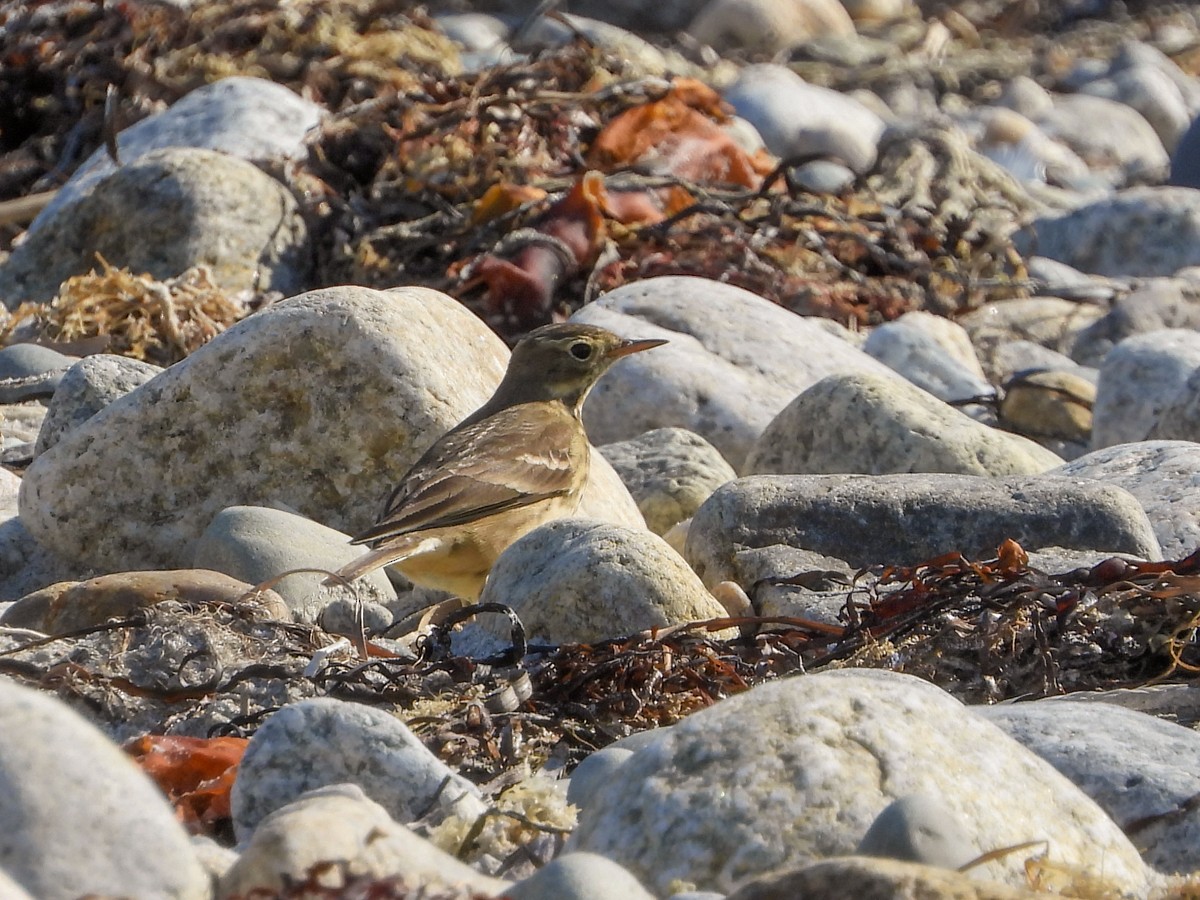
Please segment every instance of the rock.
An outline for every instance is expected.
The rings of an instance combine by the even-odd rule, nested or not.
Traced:
[[[1137,844],[1146,863],[1164,873],[1187,874],[1195,871],[1195,848],[1200,838],[1200,813],[1193,800],[1200,792],[1200,736],[1193,730],[1143,713],[1100,702],[1077,702],[1057,699],[979,708],[979,713],[1052,765],[1094,800]]]
[[[1188,127],[1191,117],[1181,91],[1174,81],[1155,66],[1140,64],[1118,70],[1108,76],[1085,83],[1080,89],[1081,93],[1122,103],[1141,114],[1150,125],[1168,153],[1174,151]]]
[[[848,167],[831,160],[815,159],[798,166],[791,167],[787,174],[788,181],[811,193],[822,194],[838,194],[853,187],[857,176],[855,172]]]
[[[747,66],[740,73],[736,81],[725,90],[724,96],[740,116],[755,126],[769,150],[782,159],[803,158],[813,156],[829,157],[840,161],[857,173],[867,172],[875,162],[879,142],[885,127],[883,120],[859,101],[831,89],[807,83],[788,67],[770,63]]]
[[[655,534],[586,519],[563,519],[541,526],[513,543],[498,559],[480,597],[480,604],[501,603],[512,608],[523,624],[529,641],[536,643],[594,642],[676,624],[724,617],[725,609],[710,595],[681,557]],[[508,617],[486,616],[478,623],[485,633],[507,646],[509,639]]]
[[[399,719],[379,709],[329,698],[314,698],[285,706],[270,716],[253,736],[242,759],[231,797],[234,830],[239,842],[248,839],[270,814],[285,807],[312,789],[352,781],[401,824],[411,822],[433,810],[440,817],[453,813],[465,817],[479,816],[485,808],[476,788],[437,759]]]
[[[1033,256],[1026,261],[1029,276],[1035,283],[1035,293],[1039,296],[1055,297],[1080,302],[1109,303],[1116,297],[1119,289],[1127,289],[1127,285],[1123,282],[1086,274],[1064,263],[1041,256]]]
[[[220,511],[198,539],[193,564],[198,568],[212,569],[253,584],[270,581],[285,572],[300,569],[335,571],[362,553],[363,547],[351,545],[347,535],[298,515],[280,510],[249,506],[236,506]],[[349,586],[322,586],[325,575],[314,570],[285,577],[271,586],[286,602],[289,612],[299,614],[302,620],[311,621],[322,608],[338,596],[396,607],[396,593],[383,570],[377,570]],[[395,616],[405,615],[414,609],[398,607]]]
[[[110,403],[148,381],[163,370],[159,367],[139,360],[113,355],[101,354],[87,357],[74,363],[63,375],[50,403],[35,445],[35,454],[40,455],[56,443],[68,432],[86,421]]]
[[[1087,380],[1095,386],[1098,380],[1098,370],[1080,365],[1066,355],[1026,340],[1018,339],[1008,342],[995,344],[993,353],[987,360],[986,372],[990,382],[1003,385],[1019,372],[1027,370],[1065,372]]]
[[[46,408],[36,401],[25,404],[16,404],[0,406],[0,443],[6,454],[11,453],[17,454],[17,459],[26,460],[32,457],[32,448],[45,417]]]
[[[568,786],[567,798],[569,803],[579,808],[585,807],[593,797],[606,790],[614,773],[635,751],[630,748],[610,746],[592,752],[582,760],[571,774]]]
[[[7,900],[35,900],[15,881],[4,871],[0,868],[0,896]]]
[[[560,47],[578,39],[580,35],[592,45],[619,56],[640,73],[659,76],[670,74],[673,68],[664,51],[627,30],[611,23],[579,15],[563,15],[561,21],[543,16],[536,19],[523,35],[521,41],[513,48],[520,52],[533,52],[546,47]]]
[[[1125,190],[1110,198],[1098,201],[1064,214],[1042,217],[1017,235],[1017,247],[1024,254],[1036,253],[1060,260],[1084,271],[1102,275],[1147,277],[1169,275],[1182,268],[1200,263],[1200,191],[1177,187],[1138,187]]]
[[[0,521],[16,515],[19,488],[22,477],[5,468],[0,468]]]
[[[1085,448],[1093,427],[1093,410],[1098,389],[1092,380],[1070,371],[1034,370],[1016,374],[1004,386],[1004,394],[998,409],[1001,424],[1004,428],[1035,439],[1047,438],[1074,442]]]
[[[917,794],[900,797],[887,806],[875,819],[855,851],[859,855],[885,858],[949,869],[959,869],[980,855],[980,851],[969,838],[971,827],[959,817],[939,797]]]
[[[1086,163],[1072,150],[1048,135],[1032,121],[1016,112],[1002,107],[986,107],[972,112],[972,117],[978,119],[982,125],[982,132],[975,146],[979,153],[1003,167],[1016,178],[1028,185],[1052,184],[1068,188],[1088,189],[1095,180]]]
[[[1200,188],[1200,117],[1195,117],[1181,137],[1171,157],[1168,183],[1173,186],[1192,188]]]
[[[261,78],[234,76],[204,85],[190,92],[163,112],[140,121],[119,133],[116,140],[122,165],[128,165],[157,150],[172,147],[204,148],[253,162],[284,158],[301,158],[308,153],[303,141],[307,132],[320,123],[326,112],[318,105],[303,99],[286,87]],[[97,149],[75,172],[29,228],[35,232],[118,169],[103,146]]]
[[[915,386],[888,378],[864,374],[830,376],[799,395],[764,431],[746,458],[744,469],[749,474],[828,474],[854,472],[873,474],[937,472],[979,475],[1036,474],[1061,463],[1060,457],[1026,440],[981,424]]]
[[[1135,289],[1117,297],[1106,314],[1077,334],[1070,352],[1076,360],[1091,365],[1100,365],[1115,346],[1131,336],[1167,329],[1195,329],[1200,327],[1200,286],[1181,277],[1148,279],[1142,282]]]
[[[1025,340],[1057,352],[1072,355],[1072,349],[1081,332],[1104,316],[1104,310],[1089,304],[1083,304],[1050,297],[1036,297],[988,304],[961,316],[957,320],[967,331],[985,369],[994,368],[989,362],[1003,345],[1014,340]]]
[[[47,218],[0,264],[0,295],[11,309],[22,301],[46,302],[54,297],[64,279],[95,270],[97,253],[114,266],[161,279],[176,277],[193,266],[207,266],[216,284],[230,293],[251,290],[273,290],[288,295],[306,287],[310,265],[307,230],[294,197],[285,187],[249,162],[209,150],[176,147],[152,152],[108,174],[89,191]]]
[[[1172,402],[1190,376],[1200,365],[1200,333],[1189,329],[1165,329],[1135,335],[1122,341],[1108,353],[1101,366],[1096,398],[1092,448],[1099,448],[1143,440],[1153,430],[1165,407]]]
[[[736,470],[740,470],[750,446],[775,415],[800,392],[825,376],[837,372],[870,372],[892,376],[890,370],[811,319],[798,316],[746,290],[710,280],[687,276],[662,276],[622,286],[577,311],[572,319],[600,325],[628,337],[667,338],[671,342],[652,353],[635,355],[610,371],[596,386],[584,407],[584,422],[594,443],[602,444],[631,439],[646,431],[667,426],[685,427],[707,439]]]
[[[970,841],[986,849],[1016,845],[1043,833],[1054,836],[1054,862],[1099,876],[1109,891],[1146,892],[1148,871],[1121,830],[1086,796],[1050,766],[939,689],[919,679],[880,670],[830,670],[763,684],[690,716],[672,727],[666,738],[636,752],[615,775],[609,788],[584,809],[567,849],[596,852],[632,871],[653,893],[677,884],[695,889],[729,890],[743,878],[851,852],[880,812],[898,797],[927,793],[940,798],[954,815],[971,825]],[[1014,886],[1027,885],[1024,861],[1040,851],[1008,855],[972,870],[973,877],[993,879]],[[763,822],[789,823],[787,828],[763,828]]]
[[[192,605],[237,606],[249,617],[258,621],[289,621],[290,614],[282,598],[272,590],[255,591],[255,586],[216,572],[195,569],[174,571],[130,572],[106,575],[83,582],[60,583],[28,595],[19,600],[0,616],[0,623],[18,627],[31,628],[51,634],[62,634],[100,625],[113,618],[124,618],[159,603],[176,602]]]
[[[909,381],[947,403],[994,396],[996,390],[987,380],[965,329],[951,320],[922,311],[913,311],[873,329],[863,346],[864,352],[887,365]]]
[[[1177,440],[1196,441],[1200,439],[1200,372],[1199,368],[1192,371],[1182,386],[1164,403],[1155,423],[1146,437],[1152,440]]]
[[[1030,76],[1019,75],[1011,79],[1004,85],[1002,93],[997,99],[997,104],[1010,109],[1030,119],[1034,119],[1049,112],[1053,107],[1053,95]]]
[[[391,819],[383,807],[369,799],[356,784],[339,784],[308,792],[270,815],[258,825],[236,863],[222,876],[215,896],[220,900],[261,895],[276,895],[289,885],[302,882],[315,864],[333,861],[344,866],[331,872],[380,879],[399,876],[409,890],[419,891],[460,886],[490,897],[506,890],[509,883],[480,874]]]
[[[50,348],[28,343],[19,343],[0,348],[0,403],[16,403],[52,395],[61,382],[64,372],[78,360]]]
[[[1028,550],[1053,546],[1129,553],[1146,559],[1162,558],[1151,524],[1137,499],[1117,486],[1052,475],[986,478],[958,475],[813,476],[813,475],[743,477],[719,489],[698,511],[689,530],[685,556],[708,587],[725,580],[747,583],[741,576],[739,557],[748,550],[780,545],[823,553],[857,567],[878,564],[913,565],[953,550],[971,558],[991,558],[1002,541],[1011,537]]]
[[[313,292],[274,305],[232,327],[186,359],[97,414],[34,461],[22,481],[22,520],[36,538],[63,556],[110,569],[192,565],[197,539],[220,510],[237,505],[281,505],[350,534],[371,525],[385,495],[430,443],[486,400],[502,375],[506,353],[499,339],[457,302],[434,291],[414,287],[385,292],[343,286]]]
[[[834,0],[800,0],[796,2],[780,3],[769,0],[710,0],[691,22],[687,30],[697,41],[711,46],[718,51],[741,50],[773,55],[820,35],[838,34],[847,35],[856,33],[853,22],[842,5]]]
[[[1169,168],[1169,156],[1157,134],[1142,115],[1125,104],[1101,97],[1082,94],[1054,95],[1054,107],[1037,119],[1037,124],[1049,136],[1063,142],[1087,162],[1093,175],[1111,167],[1110,183],[1119,187],[1136,178],[1161,177]]]
[[[911,0],[842,0],[842,4],[856,23],[880,23],[909,17],[918,12],[917,8]]]
[[[619,865],[601,856],[585,852],[563,853],[538,870],[534,875],[507,888],[504,895],[509,900],[653,900],[653,896],[643,887],[633,875]]]
[[[56,583],[90,576],[95,572],[67,561],[38,543],[25,527],[20,517],[7,512],[0,519],[0,602],[12,601]]]
[[[681,428],[664,428],[647,432],[627,441],[604,445],[598,449],[613,467],[636,501],[649,529],[660,535],[666,534],[677,523],[690,517],[704,500],[719,486],[736,477],[736,473],[715,448],[700,436]]]
[[[755,878],[727,896],[724,900],[789,900],[802,897],[806,900],[840,900],[849,896],[859,900],[891,900],[920,897],[924,900],[1036,900],[1044,894],[979,880],[968,874],[925,865],[857,856],[848,856],[824,860],[799,869],[775,873]]]
[[[0,678],[0,780],[6,787],[0,794],[0,869],[39,900],[70,900],[85,895],[208,899],[211,888],[185,833],[161,792],[117,746],[58,699]]]
[[[1116,445],[1095,451],[1053,470],[1050,474],[1092,479],[1117,486],[1131,492],[1145,510],[1166,559],[1180,559],[1200,547],[1200,445],[1189,441],[1171,441],[1159,440]]]
[[[600,520],[630,528],[641,529],[646,527],[645,519],[635,499],[626,487],[621,477],[601,452],[592,446],[590,456],[589,475],[576,515]]]

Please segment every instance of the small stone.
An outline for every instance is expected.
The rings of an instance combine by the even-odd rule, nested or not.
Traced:
[[[633,875],[616,863],[596,854],[581,852],[573,852],[560,855],[540,869],[532,876],[507,888],[504,895],[511,900],[653,900],[653,895],[646,890]]]
[[[1061,463],[1061,458],[1023,438],[980,424],[918,387],[896,378],[863,374],[828,377],[799,395],[763,432],[747,457],[745,469],[750,474],[828,474],[854,472],[869,474],[936,472],[994,476],[1039,473]]]
[[[855,34],[854,24],[842,4],[833,0],[800,0],[788,3],[780,3],[773,0],[710,0],[688,26],[687,31],[697,40],[719,51],[738,50],[775,54],[819,35],[832,34]]]
[[[86,581],[56,584],[21,598],[0,616],[2,624],[39,630],[51,634],[62,634],[100,625],[114,618],[125,618],[158,603],[175,602],[191,605],[237,606],[250,618],[257,621],[289,621],[290,614],[282,598],[272,590],[256,590],[255,586],[213,571],[194,569],[188,570],[131,572],[109,574]]]
[[[635,753],[632,749],[610,746],[591,752],[572,772],[569,783],[567,797],[569,803],[581,809],[587,806],[590,798],[606,789],[611,782],[615,772]]]
[[[790,475],[743,477],[720,488],[697,512],[689,532],[685,557],[708,586],[731,579],[747,586],[739,576],[736,556],[749,550],[780,545],[822,553],[857,567],[879,564],[914,565],[955,550],[970,559],[991,558],[1004,540],[1012,537],[1028,550],[1051,546],[1129,553],[1144,559],[1161,559],[1161,551],[1146,512],[1130,493],[1114,485],[1072,477],[1046,475],[985,478],[959,475]]]
[[[234,829],[239,841],[250,837],[269,814],[285,807],[312,789],[352,781],[396,820],[406,824],[433,811],[465,817],[479,816],[485,808],[476,788],[437,759],[398,718],[372,707],[326,697],[292,703],[271,715],[255,733],[243,757],[231,797]]]
[[[327,604],[336,598],[364,601],[373,605],[396,606],[396,593],[383,570],[377,570],[356,581],[353,585],[324,586],[325,573],[335,571],[361,554],[364,548],[350,544],[347,535],[298,515],[280,510],[250,506],[236,506],[220,511],[197,541],[194,562],[195,567],[215,570],[253,584],[272,582],[271,586],[285,601],[290,611],[306,621],[312,621]],[[413,612],[412,608],[398,606],[396,616]],[[284,573],[299,569],[324,571],[305,571],[279,578]]]
[[[635,499],[648,527],[657,534],[664,534],[681,521],[690,517],[704,500],[719,486],[736,477],[736,473],[715,448],[700,436],[681,428],[666,428],[650,431],[628,441],[604,445],[598,449],[614,468]]]
[[[770,151],[782,159],[820,156],[840,161],[856,173],[864,173],[874,164],[885,125],[876,114],[853,98],[833,90],[806,82],[788,67],[770,63],[747,66],[740,73],[737,80],[725,90],[724,96],[740,116],[755,126]]]
[[[216,894],[218,900],[264,895],[274,896],[307,878],[313,866],[332,861],[345,866],[345,874],[374,880],[400,876],[408,890],[420,893],[441,888],[461,887],[485,896],[503,895],[509,883],[480,874],[393,820],[382,806],[368,798],[357,784],[342,783],[310,791],[268,815],[254,830],[237,861],[221,878]]]
[[[497,560],[480,598],[480,604],[502,603],[511,608],[524,625],[529,640],[536,643],[592,642],[676,624],[723,617],[725,612],[679,555],[655,534],[585,519],[562,519],[537,528],[511,545]],[[509,624],[506,617],[488,616],[479,621],[481,628],[495,639],[507,643]]]
[[[1124,339],[1106,355],[1101,366],[1095,401],[1094,424],[1091,442],[1093,449],[1144,440],[1154,428],[1164,410],[1174,399],[1200,364],[1200,333],[1190,329],[1164,329],[1135,335]]]
[[[118,168],[69,205],[60,207],[39,226],[28,231],[26,237],[0,265],[0,296],[11,309],[21,301],[45,302],[55,297],[63,280],[95,270],[97,253],[113,266],[160,279],[174,278],[193,266],[207,266],[216,284],[231,293],[247,290],[271,290],[287,295],[306,288],[311,255],[305,223],[292,192],[251,163],[211,150],[176,147],[153,152]]]
[[[60,374],[79,361],[75,357],[71,357],[49,348],[35,344],[23,343],[3,347],[0,351],[0,381],[11,379],[25,379],[50,373]],[[16,402],[10,398],[3,402]]]
[[[921,388],[948,403],[995,396],[995,389],[987,380],[966,330],[956,323],[924,311],[915,311],[872,329],[863,346],[863,350]]]
[[[162,793],[115,744],[58,699],[0,678],[0,780],[6,787],[0,794],[0,869],[40,900],[71,900],[86,895],[125,897],[171,897],[180,900],[208,900],[211,888],[183,829]]]
[[[162,372],[162,368],[139,360],[113,355],[97,354],[76,362],[65,372],[51,400],[35,445],[35,454],[40,455],[56,443],[68,432],[86,421],[106,406]]]
[[[1092,381],[1071,372],[1041,370],[1016,374],[1004,387],[1004,395],[999,407],[1000,423],[1008,429],[1033,438],[1045,437],[1086,443],[1092,432],[1094,406],[1097,394],[1097,387]]]
[[[969,827],[952,809],[935,797],[917,794],[900,797],[887,806],[874,821],[855,851],[859,855],[886,858],[949,869],[958,869],[979,856],[981,852],[969,840]]]

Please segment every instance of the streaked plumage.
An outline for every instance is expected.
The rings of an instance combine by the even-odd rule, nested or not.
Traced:
[[[336,572],[338,578],[351,580],[384,565],[394,564],[416,584],[447,590],[467,600],[476,599],[497,556],[511,543],[540,524],[573,513],[578,506],[589,468],[589,446],[580,416],[582,404],[592,386],[616,359],[665,343],[661,340],[627,341],[604,329],[580,324],[549,325],[532,332],[516,346],[502,382],[486,404],[432,445],[393,490],[377,523],[353,541],[376,547]]]

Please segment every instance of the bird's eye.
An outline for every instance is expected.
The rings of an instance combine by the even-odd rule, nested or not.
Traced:
[[[582,361],[586,361],[592,355],[593,349],[591,344],[582,341],[571,344],[570,352],[575,358]]]

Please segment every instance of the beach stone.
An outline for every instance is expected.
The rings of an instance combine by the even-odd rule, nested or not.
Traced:
[[[1129,840],[1095,803],[1049,765],[938,688],[919,679],[882,670],[829,670],[762,684],[690,716],[673,726],[666,738],[636,752],[616,773],[608,790],[583,809],[567,849],[598,853],[630,870],[652,892],[666,892],[669,886],[727,891],[747,877],[851,852],[881,811],[896,799],[915,794],[936,795],[956,817],[971,824],[970,842],[982,847],[1004,847],[1028,841],[1031,835],[1052,835],[1055,862],[1098,875],[1110,891],[1147,891],[1148,872]],[[972,870],[972,876],[1018,887],[1027,885],[1024,860],[1032,853],[1009,855]],[[763,829],[762,822],[788,822],[788,828]]]
[[[671,72],[672,66],[664,52],[639,36],[615,24],[581,15],[564,14],[561,21],[543,16],[532,23],[514,49],[520,52],[529,52],[546,47],[560,47],[577,40],[580,35],[592,45],[619,56],[643,74],[662,76]]]
[[[1128,289],[1125,282],[1086,274],[1059,261],[1040,256],[1033,256],[1026,261],[1029,277],[1035,282],[1035,295],[1056,297],[1079,302],[1108,303],[1116,297],[1119,289]]]
[[[738,558],[747,551],[777,545],[814,551],[859,567],[877,564],[914,565],[953,550],[973,559],[992,557],[1003,540],[1012,538],[1028,550],[1051,546],[1129,553],[1145,559],[1162,559],[1149,518],[1133,495],[1114,485],[1052,475],[992,477],[941,475],[803,475],[743,477],[722,487],[698,510],[689,530],[685,556],[707,586],[730,580],[745,586]]]
[[[116,141],[122,166],[128,165],[157,150],[172,147],[190,147],[208,149],[252,162],[303,158],[307,153],[303,137],[327,115],[321,106],[304,99],[286,87],[263,78],[232,76],[196,88],[164,111],[136,123],[117,134]],[[82,164],[30,226],[30,231],[37,231],[118,169],[104,146],[99,148]]]
[[[1005,82],[1000,96],[996,100],[996,104],[1013,110],[1030,119],[1034,119],[1050,111],[1053,106],[1053,95],[1030,76],[1019,75]]]
[[[256,586],[214,571],[193,569],[185,570],[115,573],[80,582],[62,582],[25,596],[8,608],[0,617],[1,624],[34,629],[51,634],[63,634],[101,625],[112,618],[124,618],[161,603],[174,602],[192,605],[237,605],[246,617],[259,621],[288,621],[290,617],[284,600],[273,590],[254,591]]]
[[[1165,175],[1169,167],[1169,155],[1149,122],[1138,112],[1123,103],[1102,97],[1079,94],[1055,94],[1053,108],[1038,118],[1037,124],[1050,137],[1061,141],[1073,150],[1086,162],[1094,174],[1112,167],[1112,184],[1122,187],[1130,178]]]
[[[523,623],[528,639],[535,643],[593,642],[675,624],[724,617],[725,612],[679,555],[663,539],[652,533],[585,519],[561,519],[541,526],[514,542],[497,560],[478,602],[508,605]],[[501,616],[482,616],[478,625],[498,641],[508,644],[509,620]]]
[[[1196,116],[1182,135],[1171,157],[1168,183],[1174,186],[1190,188],[1200,188],[1200,116]]]
[[[46,302],[54,297],[65,279],[97,269],[97,253],[113,266],[160,279],[174,278],[193,266],[206,266],[217,285],[228,292],[267,290],[290,294],[306,287],[310,265],[307,229],[295,199],[284,186],[251,163],[211,150],[175,147],[152,152],[118,169],[28,234],[0,266],[0,295],[11,309],[21,301]]]
[[[347,533],[359,533],[373,523],[383,497],[434,440],[484,402],[500,380],[508,354],[499,339],[454,299],[424,288],[406,288],[383,292],[355,286],[314,291],[276,304],[240,322],[179,363],[93,416],[34,461],[22,480],[21,519],[38,540],[64,557],[110,570],[191,566],[200,534],[221,510],[238,505],[282,506]]]
[[[715,448],[699,435],[682,428],[666,428],[649,431],[630,440],[605,445],[597,449],[613,467],[637,503],[648,528],[662,536],[678,523],[690,517],[705,499],[718,487],[736,477],[736,473]]]
[[[1084,450],[1093,428],[1093,411],[1097,390],[1095,382],[1073,371],[1036,370],[1019,373],[1004,384],[1004,392],[998,409],[1001,425],[1006,429],[1038,440],[1047,439],[1073,442]]]
[[[56,380],[61,380],[62,373],[79,361],[77,358],[66,355],[48,347],[27,343],[19,343],[0,348],[0,381],[21,381],[47,375],[59,376]],[[6,403],[17,402],[26,398],[17,396],[7,396],[2,399]],[[54,386],[50,385],[49,393],[53,392]],[[42,381],[43,389],[47,382]]]
[[[709,0],[690,23],[687,30],[697,41],[711,46],[719,52],[738,50],[774,54],[821,35],[851,35],[855,33],[854,24],[842,4],[833,0],[793,0],[781,3],[774,0]]]
[[[1048,183],[1066,188],[1087,188],[1095,179],[1085,161],[1071,149],[1048,135],[1030,119],[1003,107],[984,107],[971,114],[983,123],[983,132],[978,139],[976,149],[984,156],[1003,167],[1012,175],[1027,185],[1043,185]]]
[[[1200,365],[1200,332],[1187,329],[1164,329],[1134,335],[1121,341],[1104,357],[1098,382],[1091,447],[1098,448],[1144,440],[1154,428],[1162,413],[1187,382],[1189,377]]]
[[[1166,559],[1181,559],[1200,547],[1200,444],[1188,441],[1151,440],[1117,445],[1097,450],[1052,470],[1049,474],[1093,479],[1125,489],[1137,499],[1145,510]]]
[[[482,875],[393,820],[385,808],[366,796],[357,784],[342,783],[309,791],[266,817],[255,829],[235,863],[220,880],[216,895],[219,900],[261,895],[277,895],[291,885],[304,880],[314,865],[333,860],[345,865],[345,874],[380,879],[400,875],[408,889],[418,891],[462,886],[485,896],[501,895],[508,887],[508,882]]]
[[[844,856],[817,862],[799,869],[773,873],[752,879],[727,896],[723,900],[790,900],[801,897],[805,900],[840,900],[849,896],[859,900],[891,900],[920,897],[924,900],[1035,900],[1046,895],[991,882],[980,881],[968,874],[926,865],[860,856]]]
[[[1200,372],[1200,368],[1193,370],[1181,387],[1164,403],[1154,425],[1146,437],[1152,440],[1175,440],[1196,441],[1200,439]]]
[[[867,474],[938,472],[972,475],[1001,475],[1036,474],[1060,464],[1060,458],[1030,441],[979,423],[914,385],[871,375],[832,375],[802,393],[771,422],[750,451],[744,469],[749,474],[829,474],[857,472]]]
[[[21,480],[21,476],[6,468],[0,467],[0,520],[6,519],[17,514],[18,494]]]
[[[842,0],[842,4],[856,23],[863,22],[876,23],[889,21],[908,17],[918,10],[912,0]]]
[[[1185,71],[1170,57],[1155,45],[1139,40],[1126,40],[1121,43],[1110,63],[1109,70],[1110,75],[1129,69],[1144,66],[1152,67],[1166,75],[1178,89],[1190,116],[1200,113],[1200,80],[1190,73]]]
[[[231,795],[233,826],[239,842],[249,838],[268,815],[286,806],[313,789],[351,781],[398,822],[409,823],[433,810],[439,818],[452,813],[468,819],[481,814],[485,807],[476,788],[437,759],[398,718],[374,707],[327,698],[314,698],[287,705],[271,715],[254,734],[243,757]]]
[[[0,678],[0,780],[6,787],[0,794],[0,869],[39,900],[73,900],[84,895],[191,898],[205,900],[210,896],[210,886],[184,831],[162,793],[113,742],[56,698]]]
[[[198,568],[211,569],[253,584],[271,581],[283,573],[297,569],[321,569],[331,573],[362,554],[364,547],[351,545],[349,536],[301,516],[281,510],[250,506],[234,506],[219,512],[197,540],[193,564]],[[339,585],[323,586],[324,574],[313,571],[288,575],[271,586],[286,602],[288,611],[304,621],[313,621],[318,613],[334,599],[347,598],[393,607],[397,605],[396,592],[383,570],[379,569],[360,578],[351,586]],[[403,615],[414,610],[401,607],[396,614]]]
[[[571,804],[581,809],[590,802],[590,798],[606,789],[614,773],[635,751],[630,748],[609,746],[592,752],[579,763],[571,774],[568,785],[567,800]]]
[[[899,798],[887,806],[876,818],[857,847],[856,854],[893,859],[949,869],[959,869],[980,855],[980,851],[969,838],[970,828],[941,798],[928,795],[916,794]]]
[[[9,509],[0,515],[0,602],[14,601],[28,594],[54,584],[89,577],[95,573],[90,569],[71,562],[52,552],[36,541],[19,517]]]
[[[530,877],[507,888],[504,895],[509,900],[654,900],[654,896],[647,891],[633,875],[616,863],[596,854],[581,852],[573,852],[560,855],[538,870]]]
[[[1078,334],[1070,351],[1073,358],[1082,363],[1100,366],[1115,346],[1132,336],[1167,329],[1200,330],[1200,284],[1181,277],[1147,279],[1115,299],[1107,313]]]
[[[839,160],[855,172],[864,173],[874,164],[885,124],[881,118],[857,100],[831,89],[807,83],[791,69],[771,62],[745,67],[724,93],[724,97],[734,108],[738,115],[755,126],[769,150],[782,159],[822,156]]]
[[[1148,277],[1169,275],[1187,266],[1200,264],[1200,191],[1179,187],[1135,187],[1066,213],[1040,217],[1015,236],[1018,249],[1025,255],[1036,253],[1058,259],[1086,272],[1102,275]]]
[[[1137,64],[1112,72],[1106,77],[1087,82],[1080,87],[1080,93],[1104,98],[1124,104],[1141,114],[1150,125],[1169,154],[1175,149],[1192,119],[1182,93],[1176,83],[1155,65]]]
[[[1015,340],[1025,340],[1074,358],[1072,351],[1080,333],[1105,315],[1105,310],[1096,306],[1053,297],[1036,297],[1025,299],[1016,299],[987,304],[961,316],[957,320],[967,331],[985,370],[995,367],[989,361],[994,358],[1000,347]]]
[[[660,276],[625,285],[582,307],[571,319],[606,327],[625,337],[666,338],[670,343],[622,362],[600,381],[584,406],[584,422],[593,443],[604,444],[631,439],[646,431],[671,426],[686,428],[706,438],[738,472],[753,442],[767,425],[796,395],[825,376],[837,372],[872,372],[896,378],[893,372],[814,320],[793,314],[759,296],[738,287],[692,276]]]
[[[51,400],[35,445],[35,455],[39,455],[59,441],[65,433],[80,425],[110,403],[148,381],[163,370],[159,367],[139,360],[109,354],[96,354],[73,363],[63,376]]]
[[[1145,862],[1160,872],[1187,875],[1195,870],[1195,848],[1200,840],[1200,812],[1192,799],[1200,793],[1200,736],[1194,730],[1140,712],[1101,702],[1077,702],[1066,699],[980,707],[978,712],[1056,768],[1097,803],[1117,823],[1123,827],[1140,850]]]
[[[872,329],[863,346],[864,352],[885,364],[914,384],[947,403],[969,399],[994,396],[996,390],[987,380],[966,330],[951,320],[923,311],[911,311],[897,319]]]

